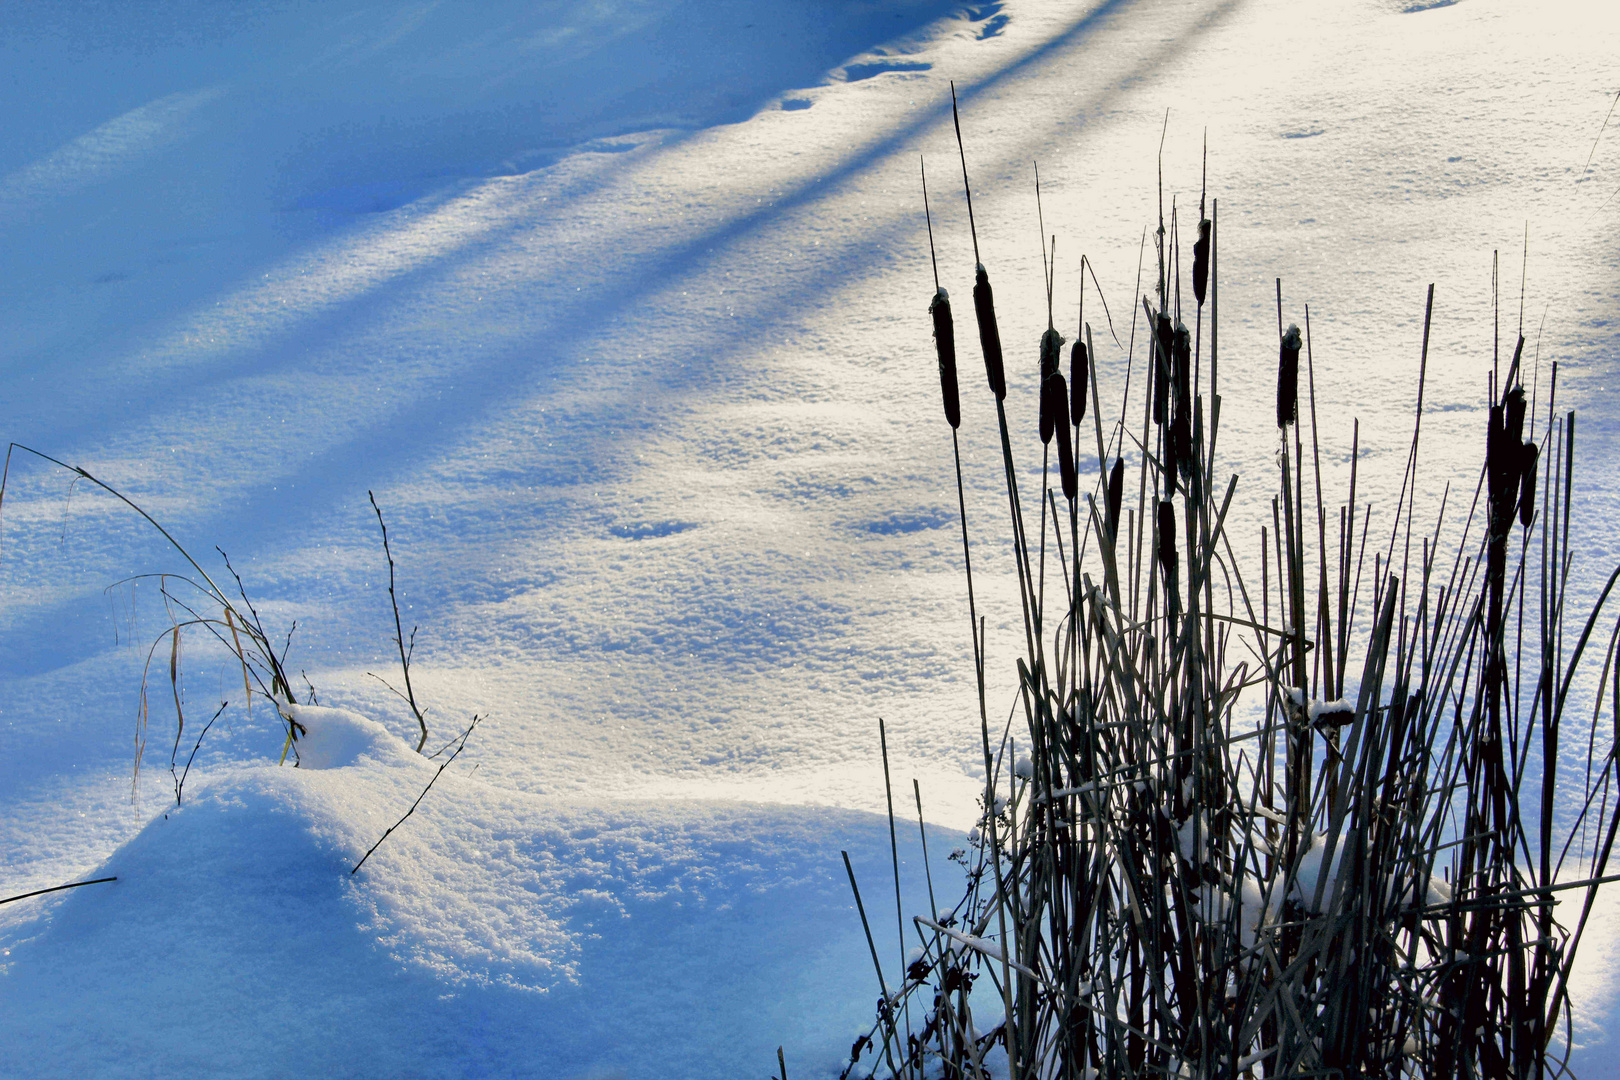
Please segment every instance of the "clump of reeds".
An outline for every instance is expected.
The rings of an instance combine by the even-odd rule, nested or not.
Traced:
[[[180,747],[187,732],[181,671],[186,638],[215,642],[233,657],[243,677],[244,705],[250,713],[254,693],[275,705],[285,736],[280,758],[285,761],[301,730],[284,707],[295,701],[285,661],[292,634],[290,629],[279,651],[228,558],[220,551],[224,566],[234,583],[234,592],[221,587],[191,553],[147,511],[110,484],[77,467],[20,443],[10,443],[0,477],[0,505],[9,479],[12,451],[22,451],[74,474],[117,499],[150,525],[184,561],[191,572],[139,574],[108,588],[132,587],[142,581],[155,582],[167,617],[167,626],[150,641],[139,687],[131,795],[138,786],[151,714],[151,693],[154,669],[166,673],[175,716],[175,731],[170,763],[177,801],[182,797],[185,774],[212,719],[200,733],[183,770],[179,766]]]
[[[1415,427],[1388,544],[1369,543],[1370,508],[1356,506],[1356,435],[1346,500],[1332,512],[1322,497],[1309,326],[1283,328],[1279,281],[1278,463],[1271,529],[1262,529],[1260,582],[1245,578],[1224,529],[1239,478],[1217,473],[1218,205],[1201,202],[1192,271],[1194,310],[1181,309],[1176,232],[1158,228],[1158,282],[1141,304],[1150,332],[1148,393],[1104,422],[1090,340],[1073,348],[1070,385],[1056,368],[1061,339],[1050,325],[1039,341],[1043,441],[1060,428],[1060,489],[1039,492],[1050,545],[1027,533],[1003,399],[1007,388],[987,272],[975,253],[974,311],[997,414],[1025,636],[1017,665],[1021,755],[991,723],[965,519],[963,537],[986,782],[961,899],[901,927],[917,948],[890,977],[873,949],[883,996],[873,1028],[855,1042],[845,1075],[1024,1077],[1540,1076],[1562,1068],[1551,1056],[1577,948],[1620,830],[1620,760],[1600,747],[1620,725],[1619,623],[1602,651],[1600,687],[1614,682],[1608,725],[1600,693],[1588,721],[1575,715],[1569,696],[1620,570],[1566,639],[1575,424],[1548,395],[1539,441],[1521,382],[1522,334],[1504,378],[1492,381],[1480,485],[1452,555],[1411,528],[1420,429]],[[932,316],[961,493],[954,329],[937,270]],[[1089,400],[1098,461],[1113,465],[1084,495],[1069,478]],[[1125,505],[1123,448],[1133,406],[1141,419],[1135,507]],[[1554,790],[1560,779],[1581,793],[1573,821],[1555,821]],[[1265,703],[1258,723],[1236,706],[1258,695]],[[1051,558],[1064,590],[1040,588]],[[1428,313],[1419,370],[1427,369]]]
[[[297,761],[297,740],[305,733],[290,707],[296,703],[286,662],[296,621],[278,648],[225,552],[218,551],[235,590],[222,588],[187,548],[143,508],[113,486],[78,467],[20,443],[10,443],[0,473],[0,502],[3,506],[13,451],[20,451],[65,470],[108,493],[148,523],[185,562],[190,572],[141,574],[109,586],[109,590],[149,581],[156,585],[168,624],[149,641],[139,687],[132,775],[132,796],[138,787],[151,715],[153,684],[166,676],[176,724],[169,762],[177,804],[182,798],[185,779],[207,733],[230,703],[222,703],[195,738],[190,754],[182,759],[183,740],[188,737],[181,668],[186,640],[209,642],[223,648],[241,671],[244,707],[250,719],[255,694],[275,708],[284,737],[279,762]],[[379,677],[379,681],[405,703],[420,728],[416,750],[422,754],[429,734],[424,711],[415,698],[410,669],[416,629],[407,637],[403,632],[396,586],[396,569],[383,516],[373,494],[367,492],[378,522],[389,573],[388,591],[396,629],[395,644],[401,661],[404,692]],[[309,686],[309,702],[314,703],[314,688]]]

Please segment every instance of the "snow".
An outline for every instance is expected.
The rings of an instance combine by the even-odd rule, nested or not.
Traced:
[[[849,845],[860,877],[879,891],[889,856],[884,823],[849,812],[697,801],[561,800],[493,787],[452,770],[356,874],[350,870],[420,792],[437,768],[375,723],[343,710],[297,708],[318,767],[278,768],[273,763],[217,769],[188,783],[184,805],[152,820],[97,870],[118,882],[73,891],[7,949],[0,986],[0,1032],[10,1073],[118,1075],[160,1064],[167,1075],[527,1075],[536,1069],[572,1076],[607,1069],[637,1075],[654,1063],[681,1074],[732,1073],[772,1057],[779,1042],[808,1069],[831,1067],[831,1052],[864,1020],[873,995],[847,978],[850,970],[872,975],[844,880],[824,856],[827,841]],[[823,999],[815,1013],[799,1013],[804,999]]]
[[[1314,833],[1309,839],[1309,843],[1300,853],[1295,870],[1293,897],[1314,913],[1321,913],[1332,908],[1348,846],[1340,838],[1330,845],[1328,836]],[[1325,870],[1323,865],[1331,845],[1332,851],[1331,860]]]
[[[0,148],[0,434],[83,467],[138,500],[217,574],[214,544],[228,552],[277,642],[296,619],[288,669],[320,692],[301,768],[276,768],[282,737],[265,701],[244,713],[238,670],[198,638],[186,639],[187,732],[226,698],[175,807],[165,770],[171,719],[154,710],[138,800],[130,802],[131,740],[145,649],[167,625],[155,582],[103,591],[132,574],[185,569],[155,535],[94,486],[14,456],[0,520],[0,873],[5,896],[113,872],[120,880],[0,907],[0,1041],[15,1075],[702,1076],[769,1072],[780,1042],[794,1076],[833,1075],[878,993],[837,851],[849,849],[871,911],[892,895],[876,717],[886,717],[895,782],[919,778],[932,852],[947,852],[977,820],[983,778],[953,483],[925,308],[932,283],[916,168],[926,155],[942,286],[968,289],[973,259],[955,166],[947,80],[959,87],[980,239],[1008,342],[1011,421],[1034,434],[1035,345],[1045,324],[1030,161],[1040,159],[1045,221],[1058,235],[1060,318],[1072,323],[1085,251],[1126,339],[1140,233],[1153,216],[1161,124],[1167,199],[1196,203],[1204,128],[1221,223],[1223,461],[1261,488],[1228,522],[1235,545],[1257,531],[1270,471],[1269,396],[1279,275],[1289,321],[1310,322],[1330,489],[1343,490],[1351,416],[1360,417],[1365,498],[1392,504],[1408,435],[1425,285],[1438,284],[1418,513],[1476,467],[1490,336],[1490,252],[1500,248],[1506,298],[1529,223],[1525,326],[1543,376],[1559,361],[1559,399],[1582,415],[1577,485],[1598,509],[1578,531],[1577,587],[1617,562],[1613,458],[1620,124],[1604,128],[1620,15],[1603,3],[1300,6],[1277,0],[951,4],[934,0],[335,2],[113,5],[67,0],[9,6],[0,42],[8,136]],[[994,707],[1012,702],[1020,615],[1009,581],[992,414],[964,338],[962,452]],[[438,746],[485,714],[466,751],[357,875],[348,872],[439,768],[409,752],[415,719],[369,672],[399,684],[371,489],[388,518],[406,630],[420,624],[412,672]],[[1594,926],[1584,942],[1578,1036],[1591,1074],[1620,1070],[1606,1028],[1620,987],[1613,933]],[[909,804],[901,840],[907,912],[928,910]],[[1124,363],[1092,306],[1103,400],[1118,397]],[[873,919],[881,956],[901,959],[891,919]],[[960,872],[936,855],[936,898],[945,905]]]
[[[1341,715],[1344,720],[1348,721],[1355,708],[1354,704],[1346,696],[1330,701],[1312,700],[1305,704],[1305,695],[1297,688],[1288,688],[1288,697],[1296,705],[1305,705],[1307,718],[1313,725],[1323,716]]]
[[[1251,875],[1245,875],[1238,890],[1236,903],[1240,945],[1246,949],[1254,947],[1260,926],[1276,921],[1281,910],[1280,889],[1265,887]],[[1217,923],[1233,917],[1234,895],[1231,889],[1220,885],[1207,884],[1199,888],[1201,917],[1208,923]]]

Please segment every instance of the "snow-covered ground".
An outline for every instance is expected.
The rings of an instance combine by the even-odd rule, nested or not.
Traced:
[[[0,1075],[763,1076],[782,1043],[794,1076],[833,1074],[877,992],[838,852],[849,849],[872,910],[892,902],[876,722],[885,717],[902,793],[920,780],[940,888],[958,880],[941,855],[971,818],[977,742],[952,486],[925,309],[932,288],[916,166],[927,157],[945,286],[965,298],[973,266],[950,121],[948,80],[960,90],[980,236],[1010,346],[1013,420],[1033,432],[1036,337],[1045,324],[1032,163],[1039,161],[1047,231],[1057,233],[1058,319],[1072,324],[1086,252],[1127,341],[1142,233],[1154,216],[1161,129],[1166,195],[1194,220],[1207,129],[1209,192],[1220,199],[1223,457],[1258,492],[1269,492],[1276,277],[1291,321],[1309,304],[1330,483],[1347,467],[1350,417],[1359,416],[1367,499],[1392,502],[1409,433],[1426,284],[1436,282],[1421,509],[1477,467],[1492,342],[1491,252],[1501,249],[1504,341],[1516,330],[1526,228],[1525,325],[1543,380],[1559,362],[1559,401],[1579,410],[1582,588],[1620,559],[1613,386],[1620,347],[1620,124],[1611,119],[1620,16],[1608,3],[1209,0],[951,4],[934,0],[552,0],[9,4],[1,25],[0,434],[81,466],[135,498],[215,572],[221,546],[278,635],[297,621],[288,662],[320,695],[405,737],[415,721],[369,671],[397,682],[384,562],[367,489],[388,516],[407,628],[421,624],[413,676],[438,744],[487,715],[439,786],[357,875],[347,872],[433,773],[363,719],[324,713],[351,740],[331,771],[276,769],[281,742],[265,708],[242,714],[239,672],[188,639],[187,718],[229,699],[173,811],[168,720],[156,703],[138,800],[129,797],[137,693],[147,648],[168,624],[154,585],[107,588],[132,574],[183,569],[147,527],[84,481],[14,456],[0,525],[0,894],[116,872],[120,881],[0,907]],[[990,601],[992,668],[1016,610],[996,594],[998,469],[988,397],[965,366],[964,451]],[[1619,983],[1609,932],[1589,938],[1579,1035],[1586,1075],[1620,1075],[1620,1050],[1604,1035]],[[1109,345],[1099,358],[1103,400],[1118,399],[1125,357]],[[907,891],[921,898],[914,828],[903,836]],[[1259,498],[1232,529],[1257,529]]]

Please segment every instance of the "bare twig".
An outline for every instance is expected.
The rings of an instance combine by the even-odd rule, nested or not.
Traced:
[[[373,492],[368,490],[368,497],[378,520],[389,571],[389,583],[388,590],[396,627],[395,641],[401,661],[405,691],[402,695],[390,685],[389,689],[406,702],[419,725],[420,735],[416,750],[420,754],[428,738],[428,729],[423,711],[415,701],[410,672],[410,658],[414,648],[414,640],[417,628],[413,627],[408,646],[403,632],[396,591],[395,563],[392,558],[386,525]],[[386,680],[378,679],[387,686]]]
[[[228,706],[228,701],[223,701],[219,707],[198,735],[190,754],[185,765],[175,780],[175,786],[176,806],[181,805],[184,782],[189,774],[189,770],[200,748],[201,743],[214,722],[218,720]],[[171,775],[174,774],[175,763],[171,760]]]
[[[118,881],[116,875],[102,878],[67,884],[8,897],[0,900],[0,905],[33,897],[94,884]]]
[[[471,723],[461,736],[455,750],[440,766],[411,806],[399,820],[385,831],[351,870],[351,875],[355,874],[370,856],[391,833],[402,825],[414,812],[442,774],[465,748],[468,738],[483,717],[475,715]]]

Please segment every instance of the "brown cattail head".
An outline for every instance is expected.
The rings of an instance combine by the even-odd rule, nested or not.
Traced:
[[[1117,540],[1122,503],[1124,474],[1122,459],[1116,458],[1108,479],[1106,503],[1106,522],[1110,540]]]
[[[1167,478],[1173,484],[1177,476],[1190,477],[1194,470],[1192,447],[1191,422],[1187,412],[1176,412],[1166,432],[1165,445],[1165,467]]]
[[[1167,400],[1169,396],[1174,334],[1170,319],[1163,313],[1156,317],[1152,414],[1153,423],[1162,425],[1166,422]]]
[[[1056,415],[1048,388],[1053,379],[1062,379],[1059,368],[1063,338],[1055,329],[1049,328],[1040,339],[1040,369],[1041,387],[1039,423],[1042,444],[1049,444],[1053,434]],[[1066,400],[1067,394],[1065,389],[1063,403],[1065,416],[1067,415]]]
[[[1172,360],[1172,377],[1175,410],[1180,413],[1190,413],[1192,368],[1191,355],[1191,336],[1185,325],[1178,321],[1174,330]]]
[[[1077,339],[1071,350],[1071,368],[1069,384],[1070,394],[1070,411],[1073,423],[1078,424],[1084,420],[1088,396],[1089,376],[1089,357],[1087,347],[1083,341]]]
[[[1061,372],[1055,372],[1045,385],[1050,388],[1052,420],[1057,438],[1061,481],[1065,498],[1073,502],[1078,496],[1076,465],[1070,429],[1070,421],[1068,413],[1068,388]]]
[[[1166,472],[1173,479],[1176,474],[1189,474],[1192,470],[1191,407],[1191,342],[1190,335],[1185,325],[1178,322],[1174,328],[1171,379],[1173,396],[1172,416],[1165,443]]]
[[[1509,528],[1521,490],[1522,444],[1509,433],[1509,405],[1505,400],[1489,408],[1486,455],[1486,472],[1490,528],[1493,536],[1504,536]]]
[[[989,385],[998,401],[1005,399],[1006,391],[1002,350],[995,314],[992,290],[984,267],[980,263],[976,269],[976,277],[973,293],[975,311]]]
[[[1174,612],[1179,606],[1179,595],[1177,589],[1178,558],[1175,535],[1176,529],[1174,503],[1170,499],[1158,502],[1157,512],[1158,532],[1158,556],[1164,577],[1167,606]]]
[[[1534,522],[1536,508],[1535,504],[1539,455],[1539,447],[1533,442],[1523,444],[1520,475],[1520,488],[1518,498],[1518,512],[1521,525],[1528,529]]]
[[[1211,222],[1208,218],[1200,220],[1198,231],[1198,238],[1194,244],[1193,288],[1197,304],[1201,307],[1205,302],[1209,271]]]
[[[1157,504],[1158,526],[1158,551],[1159,559],[1162,564],[1169,565],[1177,562],[1176,533],[1176,525],[1173,500],[1162,500]]]
[[[953,323],[949,298],[945,289],[939,288],[930,304],[929,310],[932,318],[943,404],[946,418],[953,429],[960,426],[960,413]]]
[[[1522,441],[1526,407],[1525,395],[1522,386],[1514,385],[1504,398],[1504,432],[1507,438],[1516,444]]]
[[[1277,425],[1281,430],[1297,421],[1297,410],[1299,358],[1301,338],[1298,326],[1291,323],[1281,341],[1280,350],[1276,411]]]

